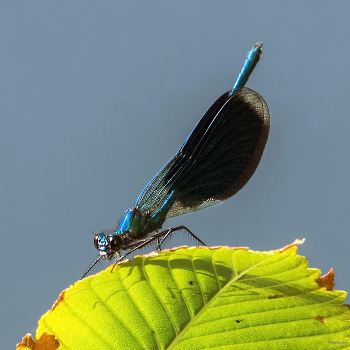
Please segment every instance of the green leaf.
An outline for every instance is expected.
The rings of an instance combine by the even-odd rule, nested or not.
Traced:
[[[112,268],[78,282],[62,293],[54,308],[41,318],[37,332],[38,339],[45,334],[53,334],[60,344],[59,349],[202,349],[345,349],[350,347],[350,311],[344,304],[346,292],[329,290],[319,278],[320,270],[308,268],[306,258],[297,255],[297,248],[292,245],[277,251],[261,252],[223,247],[203,248],[179,248],[145,256],[138,256]]]

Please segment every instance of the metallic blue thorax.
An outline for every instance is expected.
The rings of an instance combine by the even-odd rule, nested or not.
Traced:
[[[162,206],[152,215],[147,211],[143,211],[141,207],[136,206],[125,211],[125,213],[120,223],[118,229],[114,232],[117,234],[126,234],[127,237],[138,238],[142,238],[146,236],[150,233],[161,228],[166,218],[167,213],[172,206],[174,202],[174,191],[172,191],[164,202]]]

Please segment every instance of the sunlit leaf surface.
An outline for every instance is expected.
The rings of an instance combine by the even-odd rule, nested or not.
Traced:
[[[297,255],[297,246],[291,245],[278,251],[261,252],[223,247],[205,248],[180,248],[146,256],[138,256],[115,267],[111,274],[111,267],[97,275],[86,278],[63,292],[53,308],[41,318],[37,332],[38,339],[45,334],[54,335],[59,345],[58,349],[178,349],[345,349],[350,347],[350,311],[344,303],[346,292],[329,290],[332,281],[325,282],[326,278],[320,279],[320,270],[308,268],[306,258]]]

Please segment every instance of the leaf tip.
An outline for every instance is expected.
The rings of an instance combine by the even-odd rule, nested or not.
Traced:
[[[327,291],[333,291],[334,285],[335,287],[334,278],[334,270],[332,267],[329,272],[324,275],[320,277],[315,280],[321,287],[325,287]]]
[[[64,289],[62,292],[61,292],[59,296],[54,303],[55,304],[53,304],[51,309],[53,310],[57,307],[59,303],[63,301],[64,295],[69,288]]]
[[[305,238],[301,239],[302,240],[298,239],[295,239],[294,242],[283,247],[275,250],[276,251],[284,252],[285,251],[292,248],[293,247],[300,245],[301,245],[305,242]]]
[[[32,350],[54,350],[58,349],[59,345],[59,340],[55,339],[54,335],[50,335],[45,333],[37,340],[29,333],[27,333],[23,338],[21,343],[16,344],[16,349],[19,350],[29,349]]]

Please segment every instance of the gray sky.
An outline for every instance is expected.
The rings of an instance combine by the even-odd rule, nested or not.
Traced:
[[[38,318],[47,311],[63,289],[74,283],[97,256],[91,233],[114,227],[126,209],[133,205],[140,191],[164,164],[174,155],[207,108],[224,92],[230,89],[249,50],[258,41],[264,41],[262,57],[247,85],[261,94],[269,106],[271,117],[270,136],[258,170],[243,190],[222,204],[168,220],[163,227],[185,225],[210,245],[248,246],[256,250],[268,250],[282,247],[297,238],[307,238],[299,251],[309,259],[310,267],[320,268],[324,274],[332,267],[336,270],[336,289],[350,290],[348,253],[350,217],[349,155],[350,135],[349,2],[283,1],[201,1],[166,2],[76,1],[4,1],[0,13],[1,82],[0,105],[0,226],[2,234],[0,309],[1,320],[0,337],[3,348],[13,348],[27,332],[35,333]],[[194,243],[180,234],[168,246]]]

